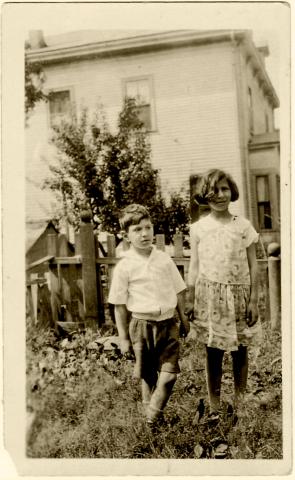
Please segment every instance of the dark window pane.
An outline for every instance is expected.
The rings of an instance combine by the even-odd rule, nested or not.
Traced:
[[[272,224],[271,213],[270,202],[259,202],[258,205],[258,210],[259,228],[262,229],[272,229]]]
[[[67,89],[66,91],[50,92],[49,102],[50,120],[52,124],[59,120],[65,116],[70,112],[70,93]]]

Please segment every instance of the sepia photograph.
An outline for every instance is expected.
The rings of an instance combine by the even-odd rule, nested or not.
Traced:
[[[4,445],[19,475],[130,475],[193,476],[286,475],[291,473],[291,291],[290,50],[290,4],[275,2],[220,2],[24,3],[3,5],[3,155],[2,159],[3,247],[3,337]]]

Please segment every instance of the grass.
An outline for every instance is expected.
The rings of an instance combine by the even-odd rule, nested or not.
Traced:
[[[259,350],[250,350],[249,380],[245,402],[239,413],[238,421],[227,414],[232,398],[233,388],[230,355],[225,355],[222,389],[222,414],[220,424],[215,424],[208,421],[203,347],[192,336],[181,344],[181,371],[165,412],[166,424],[160,427],[156,435],[151,433],[143,420],[139,382],[132,377],[133,361],[122,357],[116,348],[106,351],[101,347],[94,348],[93,342],[103,331],[95,335],[88,331],[74,335],[71,339],[56,339],[52,332],[37,331],[28,319],[27,338],[27,408],[30,421],[27,432],[27,456],[34,458],[145,458],[164,459],[212,458],[216,442],[224,441],[228,446],[225,458],[238,459],[282,459],[281,344],[280,332],[271,332],[267,320],[263,321],[263,341]],[[201,398],[205,405],[205,414],[196,425],[193,421]]]

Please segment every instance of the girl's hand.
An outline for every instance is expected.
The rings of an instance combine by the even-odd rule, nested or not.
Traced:
[[[130,339],[121,339],[120,342],[120,350],[123,355],[129,352],[130,352],[131,348],[131,343]]]
[[[189,321],[192,321],[194,317],[194,302],[190,301],[188,301],[185,310],[185,314],[188,318]]]
[[[190,330],[190,325],[189,321],[185,318],[183,318],[180,322],[180,329],[179,327],[180,333],[180,337],[181,337],[185,338],[188,334]]]
[[[255,302],[250,301],[248,305],[247,312],[247,318],[246,322],[249,327],[251,327],[256,324],[256,323],[258,320],[258,310],[257,303]]]

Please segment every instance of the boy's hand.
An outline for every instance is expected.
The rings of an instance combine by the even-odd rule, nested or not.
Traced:
[[[249,327],[251,327],[257,323],[258,319],[258,310],[257,303],[255,302],[250,301],[247,308],[247,318],[246,322]]]
[[[120,342],[120,350],[123,355],[129,352],[130,352],[131,348],[131,343],[130,339],[121,339]]]
[[[181,337],[185,338],[188,334],[190,330],[190,325],[189,321],[185,318],[183,318],[180,322],[180,328],[179,326],[180,333],[179,331],[180,337]]]

